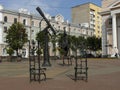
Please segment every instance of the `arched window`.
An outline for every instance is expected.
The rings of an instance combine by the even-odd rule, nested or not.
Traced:
[[[4,33],[8,32],[7,31],[7,27],[5,25],[4,29]]]
[[[108,22],[110,26],[111,24],[112,26],[112,18],[109,18]]]
[[[26,55],[26,49],[24,47],[22,50],[22,57],[25,57]]]
[[[26,25],[26,19],[23,20],[23,25]]]
[[[34,21],[31,22],[32,26],[34,26]]]
[[[7,54],[6,48],[3,48],[3,50],[2,54],[5,55]]]
[[[4,17],[4,22],[7,22],[7,16]]]
[[[17,23],[17,18],[14,18],[14,23]]]

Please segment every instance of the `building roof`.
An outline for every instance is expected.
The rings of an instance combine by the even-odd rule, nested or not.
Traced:
[[[73,8],[78,7],[83,5],[92,4],[96,6],[100,7],[102,6],[98,6],[98,5],[91,2],[87,2],[87,3],[80,4],[72,7]]]

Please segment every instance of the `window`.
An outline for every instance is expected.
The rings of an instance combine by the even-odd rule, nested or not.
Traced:
[[[3,48],[3,55],[6,55],[7,53],[6,48]]]
[[[26,25],[26,19],[23,20],[23,25]]]
[[[88,31],[86,31],[87,36],[88,35]]]
[[[93,36],[93,33],[91,31],[91,36]]]
[[[6,37],[3,37],[3,42],[6,42]]]
[[[8,32],[7,31],[7,27],[5,25],[4,29],[4,33]]]
[[[7,22],[7,16],[4,17],[4,22]]]
[[[101,17],[97,16],[98,19],[101,19],[99,18]]]
[[[14,18],[14,23],[17,23],[17,18]]]
[[[69,28],[69,32],[71,29],[72,28]]]
[[[98,27],[99,30],[100,28],[100,26],[96,26]]]
[[[109,18],[109,25],[113,24],[112,23],[112,18]]]
[[[66,27],[63,27],[63,30],[66,30]]]
[[[60,29],[60,26],[58,26],[58,29]]]
[[[32,30],[32,34],[34,31],[35,30]]]
[[[32,21],[32,26],[34,26],[34,21]]]

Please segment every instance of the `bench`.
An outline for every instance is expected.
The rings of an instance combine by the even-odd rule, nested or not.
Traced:
[[[46,68],[34,69],[36,68],[31,68],[30,71],[30,81],[39,81],[40,82],[42,80],[46,80],[46,73],[45,72]],[[40,77],[43,76],[43,78]]]

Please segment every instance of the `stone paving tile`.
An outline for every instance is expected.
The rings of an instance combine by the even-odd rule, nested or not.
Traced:
[[[120,90],[120,84],[119,86],[120,80],[120,61],[119,59],[115,60],[111,59],[112,60],[88,60],[88,68],[89,66],[88,73],[88,82],[82,81],[84,80],[79,80],[75,82],[73,79],[74,77],[74,62],[72,66],[61,66],[61,62],[62,63],[60,60],[56,61],[51,61],[53,65],[49,68],[46,70],[47,78],[47,80],[40,83],[36,82],[29,82],[29,81],[28,62],[14,63],[0,63],[0,90]],[[70,77],[71,75],[72,77],[72,78]]]

